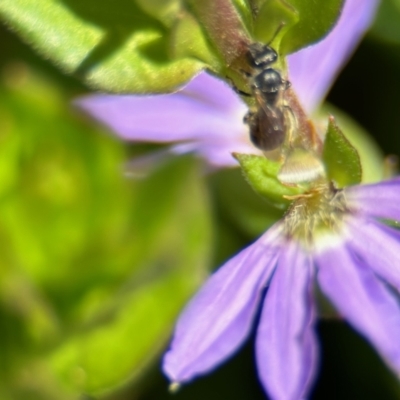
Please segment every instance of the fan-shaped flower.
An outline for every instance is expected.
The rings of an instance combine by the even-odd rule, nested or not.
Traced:
[[[400,219],[400,210],[397,206],[400,179],[368,186],[355,186],[339,190],[325,182],[296,198],[282,221],[278,222],[259,239],[230,260],[213,274],[183,312],[178,321],[172,344],[164,359],[163,368],[167,376],[176,384],[184,383],[215,368],[234,352],[248,336],[261,303],[262,311],[257,331],[256,354],[260,380],[273,400],[297,400],[307,397],[318,365],[318,347],[314,332],[315,312],[313,288],[316,283],[344,317],[371,342],[394,371],[400,373],[400,308],[388,285],[400,290],[400,279],[396,269],[400,247],[400,234],[375,218]],[[248,139],[248,128],[242,121],[247,109],[230,87],[203,72],[179,91],[169,95],[135,96],[94,95],[78,100],[78,105],[111,128],[123,139],[171,144],[168,151],[173,153],[196,152],[212,167],[234,166],[235,162],[230,153],[256,153]],[[311,113],[320,103],[338,71],[354,48],[373,17],[378,0],[347,0],[338,23],[324,41],[288,57],[289,78],[302,104]],[[379,203],[374,200],[378,195]]]
[[[181,384],[209,371],[230,356],[248,336],[259,307],[263,302],[256,338],[256,355],[259,377],[270,398],[277,400],[295,400],[307,398],[318,364],[318,347],[314,332],[315,312],[313,288],[317,282],[321,290],[349,323],[370,341],[391,368],[400,375],[400,305],[388,286],[400,290],[400,232],[380,222],[377,218],[400,220],[398,198],[400,191],[400,178],[372,185],[354,186],[340,191],[328,185],[317,187],[297,198],[290,207],[283,220],[277,223],[255,242],[231,259],[211,276],[180,316],[171,346],[164,359],[164,371],[172,382]],[[267,286],[265,298],[263,294]]]

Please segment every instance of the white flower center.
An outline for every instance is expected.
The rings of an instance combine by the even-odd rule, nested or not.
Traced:
[[[309,191],[296,197],[287,212],[284,218],[285,233],[289,236],[295,238],[308,248],[313,245],[317,236],[328,233],[335,234],[342,232],[344,218],[349,212],[346,204],[345,197],[342,190],[335,189],[331,184],[323,183],[313,188]]]

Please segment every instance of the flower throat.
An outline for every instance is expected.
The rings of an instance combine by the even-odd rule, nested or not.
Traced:
[[[316,235],[325,231],[335,232],[340,230],[344,215],[349,213],[346,203],[343,191],[335,188],[332,184],[324,183],[316,186],[306,193],[291,197],[294,200],[286,213],[284,218],[285,232],[287,236],[298,239],[307,246],[311,245]]]

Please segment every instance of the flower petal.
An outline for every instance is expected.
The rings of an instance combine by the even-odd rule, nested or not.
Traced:
[[[350,224],[350,229],[349,246],[357,256],[362,263],[367,265],[379,276],[394,287],[400,292],[400,231],[388,227],[378,222],[359,218],[355,218]]]
[[[379,0],[346,0],[342,13],[337,23],[328,36],[316,44],[301,50],[293,54],[288,57],[289,73],[289,78],[302,104],[309,113],[315,110],[323,99],[340,70],[352,53],[363,35],[372,22]]]
[[[183,143],[172,146],[171,151],[176,154],[181,154],[191,152],[205,159],[211,167],[236,167],[239,165],[237,160],[232,155],[232,153],[244,153],[249,154],[262,155],[262,152],[250,144],[250,141],[246,141],[241,138],[232,137],[228,139],[214,138],[207,141],[200,141],[187,143]]]
[[[378,351],[392,368],[398,373],[400,372],[400,310],[399,305],[393,295],[385,285],[377,279],[371,270],[366,266],[352,257],[345,246],[340,246],[335,248],[325,249],[315,258],[319,267],[318,280],[322,290],[345,318],[373,344]]]
[[[400,221],[400,204],[399,200],[400,194],[400,178],[390,180],[370,185],[359,185],[346,188],[345,193],[348,207],[356,212],[360,212],[372,216],[396,220]]]
[[[265,234],[256,242],[231,259],[209,278],[203,287],[188,305],[179,318],[171,347],[165,356],[163,364],[164,371],[173,382],[183,382],[209,371],[233,353],[249,334],[251,327],[263,289],[275,266],[278,250],[281,225],[276,225]]]
[[[197,76],[182,89],[176,93],[155,95],[90,95],[76,100],[75,104],[109,127],[123,139],[137,141],[158,142],[163,143],[168,142],[220,137],[244,136],[246,130],[242,121],[247,108],[233,91],[226,83],[203,72]]]
[[[307,397],[307,393],[313,380],[317,365],[317,344],[313,327],[315,319],[315,312],[312,294],[313,272],[310,260],[294,242],[281,252],[278,265],[267,293],[259,327],[257,337],[256,347],[259,376],[270,397],[275,400],[296,400]]]
[[[246,107],[240,98],[226,82],[211,75],[206,72],[201,72],[188,83],[181,91],[187,95],[198,99],[208,104],[212,107],[217,109],[224,113],[228,113],[233,110],[242,109],[246,110]]]

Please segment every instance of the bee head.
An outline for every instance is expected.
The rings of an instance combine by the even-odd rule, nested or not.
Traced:
[[[248,51],[248,59],[250,64],[255,68],[259,69],[263,69],[271,65],[277,60],[278,56],[277,52],[271,47],[261,43],[256,42],[250,45]]]

